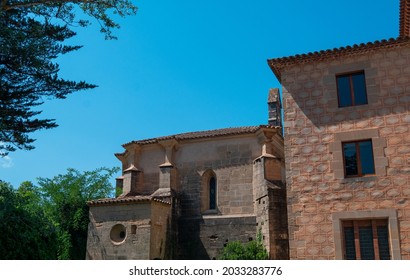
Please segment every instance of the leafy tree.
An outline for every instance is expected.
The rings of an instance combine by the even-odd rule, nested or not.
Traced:
[[[83,81],[77,82],[63,79],[58,76],[59,65],[53,61],[60,55],[77,50],[81,47],[63,45],[64,41],[76,35],[70,28],[75,25],[82,26],[87,26],[89,21],[77,18],[76,14],[80,11],[87,16],[95,19],[100,24],[101,30],[107,39],[113,39],[112,29],[120,27],[108,14],[112,13],[122,16],[134,14],[137,8],[128,0],[0,0],[0,142],[0,156],[4,156],[17,149],[29,150],[34,148],[33,144],[35,140],[29,137],[31,133],[37,130],[55,128],[57,125],[54,119],[38,119],[37,117],[41,112],[32,108],[43,104],[45,99],[50,98],[64,99],[67,95],[77,91],[94,88],[96,86]]]
[[[57,249],[54,245],[57,239],[56,229],[50,221],[45,215],[39,203],[41,199],[39,194],[30,183],[25,183],[17,190],[13,189],[10,184],[0,181],[0,227],[2,231],[0,235],[0,259],[56,259],[57,255]]]
[[[264,260],[268,259],[268,254],[262,242],[262,235],[260,230],[257,235],[257,239],[247,242],[249,243],[244,244],[238,241],[232,241],[227,243],[219,257],[219,259],[224,260]]]
[[[89,221],[87,201],[105,197],[113,196],[114,189],[110,184],[109,180],[113,174],[117,172],[119,168],[100,168],[93,171],[87,171],[82,173],[74,169],[68,169],[68,174],[58,175],[50,179],[44,178],[39,178],[38,182],[41,193],[46,214],[50,218],[57,229],[58,239],[58,259],[85,259],[86,246],[88,226]]]
[[[36,212],[43,209],[42,206],[42,199],[41,194],[39,190],[33,183],[29,181],[26,181],[22,183],[21,184],[17,190],[17,193],[25,203],[24,202],[25,207],[24,207],[27,211],[32,212]]]
[[[223,260],[241,260],[245,259],[245,253],[246,255],[244,244],[239,241],[231,241],[227,243],[218,259]]]
[[[92,171],[80,172],[74,169],[68,169],[66,174],[56,176],[50,179],[39,178],[37,186],[30,182],[23,182],[16,191],[10,184],[0,181],[0,227],[2,231],[0,235],[0,259],[85,259],[88,224],[89,223],[87,201],[100,198],[112,196],[114,191],[110,184],[109,180],[118,168],[100,168]]]

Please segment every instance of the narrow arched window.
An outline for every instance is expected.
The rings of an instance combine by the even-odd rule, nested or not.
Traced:
[[[209,183],[209,209],[216,209],[216,191],[217,186],[216,185],[216,181],[215,177],[211,177]]]
[[[218,208],[217,195],[218,190],[217,189],[217,177],[214,171],[208,168],[202,175],[201,185],[200,190],[200,207],[201,213],[206,214],[215,214]]]

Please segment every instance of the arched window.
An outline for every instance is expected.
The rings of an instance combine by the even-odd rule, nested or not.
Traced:
[[[209,209],[216,209],[216,188],[217,188],[216,184],[216,180],[214,176],[212,176],[209,181]]]
[[[210,212],[208,213],[214,213],[217,208],[217,179],[216,175],[213,171],[213,170],[208,169],[210,170],[205,171],[202,176],[202,183],[200,191],[200,196],[201,212],[206,214],[209,210]]]

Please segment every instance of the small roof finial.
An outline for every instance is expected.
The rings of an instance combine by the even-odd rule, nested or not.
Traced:
[[[280,98],[279,89],[277,88],[273,88],[269,90],[268,99],[268,124],[270,125],[277,126],[281,126],[281,102]]]

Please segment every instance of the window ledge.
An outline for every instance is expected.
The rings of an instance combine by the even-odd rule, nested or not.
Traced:
[[[377,176],[375,175],[369,175],[371,176],[354,177],[350,177],[342,179],[341,178],[341,182],[342,184],[346,183],[359,182],[368,182],[377,180]]]
[[[351,105],[342,107],[338,106],[337,109],[341,110],[339,111],[345,110],[349,110],[353,111],[357,109],[357,107],[364,106],[368,106],[369,104],[370,103],[367,103],[363,104]]]
[[[218,210],[214,209],[208,209],[210,210],[206,210],[202,212],[202,215],[216,215],[218,214]]]

